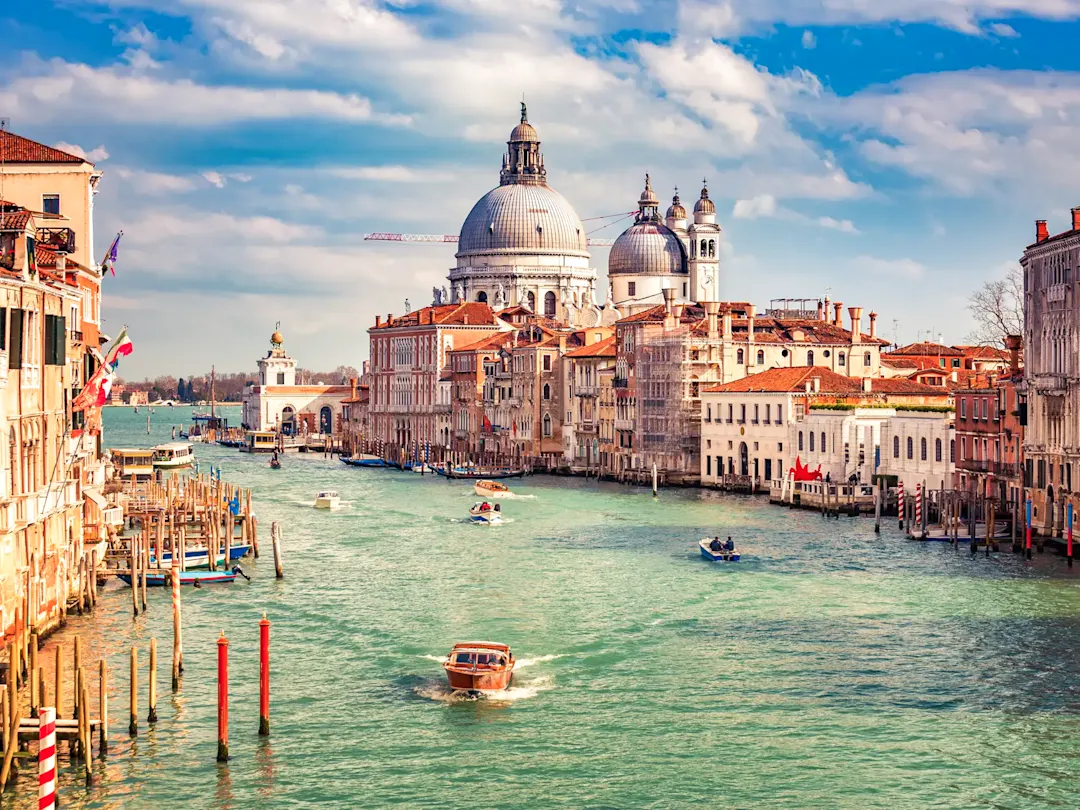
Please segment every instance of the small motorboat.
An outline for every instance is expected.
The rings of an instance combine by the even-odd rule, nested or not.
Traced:
[[[238,566],[234,566],[231,571],[184,571],[179,573],[180,585],[189,585],[197,587],[208,584],[232,584],[238,575],[246,577]],[[147,587],[163,587],[170,584],[169,579],[172,571],[149,571],[145,574]],[[130,585],[132,580],[130,573],[118,573],[117,578]]]
[[[362,454],[358,456],[350,457],[341,456],[341,462],[347,465],[358,467],[388,467],[387,463],[380,457],[368,454]]]
[[[470,521],[478,524],[493,525],[502,523],[501,508],[499,504],[490,504],[486,502],[477,502],[469,511],[470,517]]]
[[[501,498],[512,497],[513,494],[507,486],[497,481],[489,480],[479,480],[474,485],[474,491],[476,495],[486,498]]]
[[[193,547],[185,549],[185,568],[192,568],[207,567],[209,563],[209,551],[204,547]],[[251,544],[239,544],[230,546],[229,551],[229,562],[239,560],[251,552],[252,548]],[[173,557],[171,552],[163,552],[161,563],[162,567],[171,567]],[[225,555],[223,551],[218,554],[217,563],[220,567],[225,565]],[[156,555],[151,554],[150,559],[152,566],[157,564]]]
[[[492,642],[463,642],[454,645],[443,666],[447,674],[450,688],[455,691],[476,694],[505,690],[510,684],[515,664],[515,660],[508,645]]]
[[[340,504],[340,499],[338,493],[332,490],[320,491],[315,498],[314,507],[322,509],[332,509],[337,508]]]
[[[731,541],[719,541],[720,549],[711,548],[715,538],[704,538],[699,543],[701,556],[711,561],[736,562],[740,560],[740,554]]]

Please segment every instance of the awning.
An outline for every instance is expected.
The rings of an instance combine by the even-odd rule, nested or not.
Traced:
[[[83,490],[85,497],[93,502],[103,511],[109,508],[109,504],[103,495],[98,491],[91,489],[85,489]]]

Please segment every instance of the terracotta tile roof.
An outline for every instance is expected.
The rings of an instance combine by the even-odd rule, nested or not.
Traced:
[[[565,357],[576,358],[603,357],[613,358],[616,356],[615,337],[613,336],[601,341],[575,349],[566,353]]]
[[[34,218],[31,212],[24,210],[0,212],[0,220],[2,220],[2,229],[6,231],[25,231],[27,224]]]
[[[894,378],[872,378],[871,383],[871,392],[879,394],[893,394],[947,396],[946,389],[941,386],[926,385],[904,377]]]
[[[54,163],[91,164],[83,158],[28,139],[10,132],[0,131],[0,153],[5,163]]]
[[[429,325],[497,325],[495,314],[487,304],[476,302],[462,302],[464,303],[431,306],[425,307],[405,315],[390,319],[370,328],[377,329]]]
[[[964,353],[958,349],[940,344],[926,341],[910,344],[890,352],[886,356],[928,356],[939,357],[943,356],[960,357],[964,356]]]
[[[489,336],[475,342],[462,347],[453,349],[452,352],[475,352],[501,348],[511,342],[514,336],[514,332],[503,332],[498,334]]]
[[[819,393],[849,393],[862,390],[861,380],[852,379],[836,373],[827,368],[815,366],[799,366],[801,367],[775,368],[724,384],[705,388],[705,392],[738,393],[760,392],[773,393],[784,393],[805,391],[806,383],[816,378],[820,380]]]
[[[902,357],[898,357],[887,354],[881,355],[881,364],[897,369],[918,369],[919,365],[917,361]]]
[[[1006,361],[1010,360],[1010,354],[1008,350],[987,346],[980,346],[958,345],[953,347],[963,352],[964,356],[968,358],[986,360],[995,360]]]

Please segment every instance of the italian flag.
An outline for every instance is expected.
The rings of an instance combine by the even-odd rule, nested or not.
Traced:
[[[133,352],[133,344],[127,334],[125,327],[120,334],[107,354],[105,359],[105,363],[112,371],[118,367],[120,358],[129,355]]]

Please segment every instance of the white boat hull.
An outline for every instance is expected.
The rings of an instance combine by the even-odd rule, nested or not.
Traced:
[[[317,498],[314,503],[314,508],[325,509],[333,509],[338,507],[340,503],[339,498]]]

